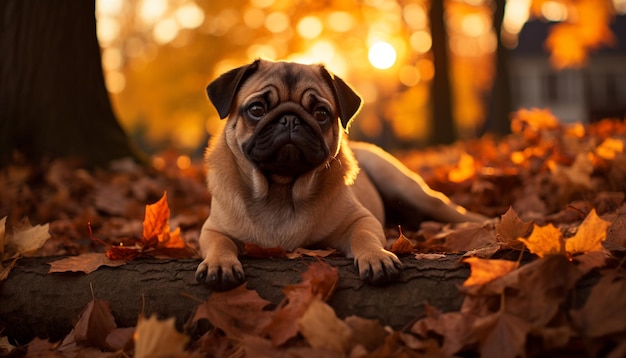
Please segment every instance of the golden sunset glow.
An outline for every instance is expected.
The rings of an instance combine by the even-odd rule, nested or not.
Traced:
[[[202,2],[195,0],[97,0],[97,28],[107,85],[123,126],[131,131],[138,131],[157,141],[163,141],[187,148],[193,148],[207,136],[216,118],[203,91],[209,81],[223,72],[258,58],[323,64],[356,88],[363,97],[366,105],[361,114],[364,134],[376,136],[386,120],[398,137],[419,142],[428,138],[430,129],[423,118],[429,115],[429,89],[435,69],[431,51],[433,44],[429,16],[430,1],[367,0],[357,5],[340,0],[302,5],[286,0],[234,0],[227,2]],[[508,47],[516,47],[521,28],[531,18],[577,26],[589,36],[568,38],[556,30],[547,46],[553,49],[553,62],[558,68],[584,62],[586,51],[596,43],[609,41],[594,24],[611,16],[602,10],[563,0],[507,0],[502,33],[495,34],[492,26],[493,2],[485,0],[446,1],[445,15],[450,55],[450,74],[454,95],[454,114],[459,133],[470,138],[484,121],[486,112],[484,98],[494,79],[493,63],[499,35]],[[616,12],[626,11],[626,0],[613,1]],[[190,113],[195,113],[196,118],[189,121]],[[575,15],[584,12],[584,18]]]

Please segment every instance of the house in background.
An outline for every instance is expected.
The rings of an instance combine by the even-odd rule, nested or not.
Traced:
[[[611,27],[616,37],[616,47],[598,49],[590,54],[587,66],[579,69],[556,70],[550,65],[549,56],[543,45],[551,24],[539,21],[527,22],[520,34],[518,47],[511,52],[510,63],[511,87],[513,109],[528,108],[548,108],[564,122],[587,122],[609,117],[626,118],[626,16],[617,16]]]

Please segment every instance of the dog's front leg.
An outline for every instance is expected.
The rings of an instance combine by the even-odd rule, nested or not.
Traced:
[[[244,282],[245,277],[242,265],[238,258],[239,249],[236,243],[224,234],[217,231],[206,228],[206,222],[202,229],[199,241],[201,254],[204,260],[199,265],[195,275],[198,282],[208,285],[210,288],[221,291],[232,289]]]
[[[350,241],[350,249],[355,261],[355,264],[359,272],[360,278],[364,281],[374,285],[380,285],[389,283],[395,280],[399,275],[402,269],[402,264],[395,254],[384,249],[384,244],[386,241],[381,225],[373,216],[367,216],[355,221]]]

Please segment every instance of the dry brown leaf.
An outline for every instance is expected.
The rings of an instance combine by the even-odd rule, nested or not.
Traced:
[[[602,250],[602,241],[606,239],[607,228],[612,224],[600,218],[596,213],[594,208],[587,216],[578,229],[575,235],[565,241],[565,250],[571,254],[582,253]]]
[[[377,347],[381,346],[384,342],[389,333],[382,326],[378,320],[362,318],[354,315],[352,316],[346,317],[345,322],[352,330],[352,345],[360,345],[370,352],[374,351]]]
[[[528,236],[531,232],[532,226],[532,222],[525,222],[519,219],[518,215],[512,207],[509,207],[506,213],[502,215],[500,223],[495,224],[495,228],[498,240],[506,244],[512,244],[516,242],[518,238],[523,238]]]
[[[17,252],[23,255],[28,256],[41,248],[50,237],[49,230],[49,224],[31,226],[29,223],[24,226],[14,231],[12,236],[5,237],[6,244],[15,248]]]
[[[548,255],[563,254],[565,253],[565,245],[561,231],[552,224],[547,225],[542,227],[535,224],[531,235],[527,238],[519,238],[531,252],[541,257]]]
[[[441,313],[432,309],[428,309],[426,317],[416,322],[411,328],[411,332],[416,334],[424,338],[430,337],[432,332],[444,338],[441,348],[442,356],[454,356],[466,346],[471,345],[475,342],[473,331],[474,322],[476,318],[473,314],[464,312],[453,312]]]
[[[275,311],[270,321],[263,329],[263,333],[269,335],[273,344],[277,346],[283,344],[298,333],[298,321],[306,311],[309,304],[315,297],[324,300],[328,299],[333,292],[336,286],[338,278],[337,270],[329,265],[322,262],[318,262],[309,266],[309,269],[302,275],[303,279],[301,283],[284,287],[283,292],[286,298],[286,303]]]
[[[296,248],[294,251],[286,253],[286,257],[290,259],[294,259],[306,256],[312,257],[325,258],[338,252],[334,249],[316,249]]]
[[[124,349],[132,342],[136,327],[125,327],[123,328],[116,328],[112,330],[106,338],[106,343],[112,350],[117,351]]]
[[[322,349],[327,349],[332,351],[346,353],[349,347],[352,331],[348,325],[337,317],[333,309],[327,304],[318,298],[314,298],[309,304],[306,310],[298,321],[298,327],[300,332],[313,348]]]
[[[180,357],[188,357],[193,355],[185,351],[185,347],[189,339],[187,336],[178,332],[175,327],[175,318],[169,318],[160,322],[155,315],[147,319],[143,317],[139,318],[134,336],[135,342],[135,358]]]
[[[506,311],[518,317],[523,317],[535,327],[542,327],[549,323],[560,310],[562,305],[569,297],[564,293],[569,292],[575,287],[582,274],[575,264],[564,255],[549,255],[524,265],[506,277],[516,278],[509,283],[508,287],[512,288],[516,294],[507,296],[505,304]]]
[[[397,255],[407,255],[412,253],[414,249],[414,247],[410,240],[403,234],[401,228],[399,228],[400,233],[398,238],[393,244],[391,248],[391,252],[395,253]]]
[[[615,333],[622,333],[626,332],[626,288],[626,275],[611,272],[607,272],[591,290],[591,292],[585,304],[581,309],[571,311],[571,315],[575,325],[585,336],[594,337],[599,337]]]
[[[444,246],[454,252],[461,252],[468,251],[493,245],[497,243],[492,231],[488,229],[479,223],[465,223],[460,225],[445,237],[445,241]]]
[[[224,332],[228,337],[235,338],[240,338],[246,334],[254,335],[260,333],[261,329],[269,323],[272,312],[263,310],[270,302],[260,297],[256,291],[246,289],[245,284],[232,290],[224,292],[213,292],[207,301],[197,307],[193,321],[204,318],[209,320],[211,324]]]
[[[525,349],[526,337],[532,326],[526,320],[508,313],[501,311],[488,316],[477,319],[475,323],[475,333],[480,343],[480,352],[482,357],[490,357],[515,358],[525,355]]]
[[[76,343],[81,346],[90,347],[94,347],[102,349],[106,349],[110,348],[106,342],[107,336],[117,327],[108,302],[94,298],[90,301],[81,314],[74,328],[74,338]]]
[[[50,262],[50,269],[48,273],[63,272],[82,272],[89,274],[97,269],[101,266],[117,267],[126,264],[126,261],[122,260],[111,260],[103,253],[85,253],[77,256],[73,256]]]
[[[475,257],[468,258],[464,258],[463,262],[468,263],[471,268],[471,275],[463,284],[464,288],[475,285],[483,285],[496,279],[504,276],[518,267],[518,263],[513,261],[490,259],[483,259]]]

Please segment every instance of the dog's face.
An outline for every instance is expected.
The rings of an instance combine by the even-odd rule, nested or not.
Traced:
[[[206,87],[209,97],[222,118],[230,117],[225,130],[232,151],[237,151],[266,175],[295,178],[316,168],[325,163],[338,152],[343,129],[347,129],[350,121],[360,108],[362,99],[339,78],[330,74],[323,66],[258,60],[250,64],[233,70],[224,74]]]

